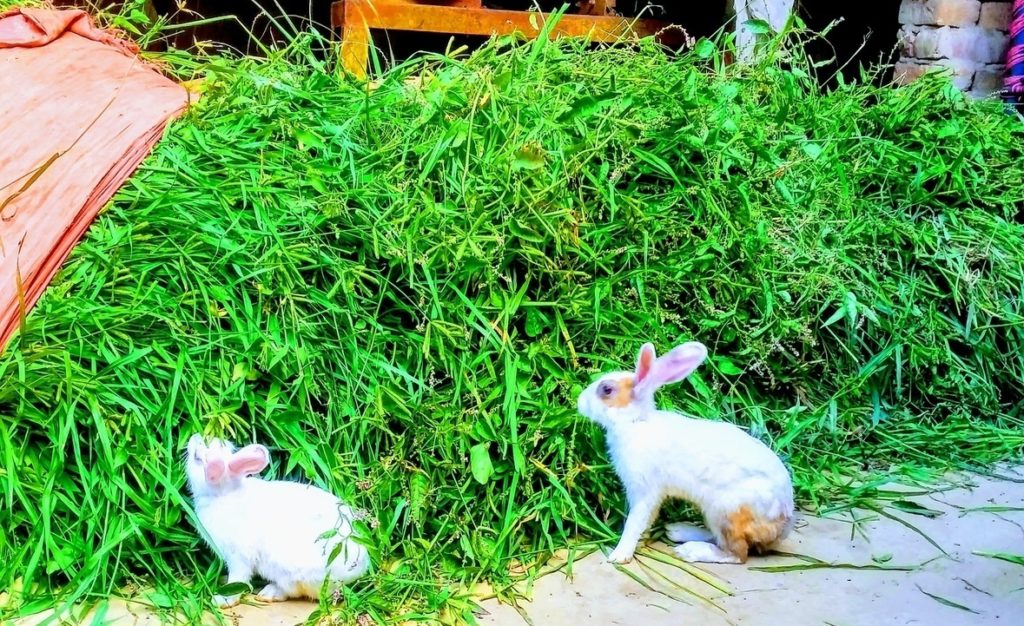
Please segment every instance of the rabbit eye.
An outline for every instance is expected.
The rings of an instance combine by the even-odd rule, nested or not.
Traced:
[[[609,383],[603,383],[598,387],[599,394],[603,397],[609,397],[613,394],[615,390],[614,386]]]

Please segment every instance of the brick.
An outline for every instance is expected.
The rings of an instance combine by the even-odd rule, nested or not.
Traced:
[[[897,84],[908,84],[931,72],[942,72],[947,74],[953,84],[957,89],[964,90],[970,89],[975,72],[975,65],[968,62],[947,59],[943,59],[928,63],[916,63],[903,60],[897,63],[894,69],[894,79]]]
[[[1008,42],[1008,38],[1006,34],[997,30],[985,29],[979,27],[963,28],[942,27],[936,28],[925,27],[903,39],[903,45],[906,56],[921,59],[958,59],[972,61],[979,63],[998,63],[1003,61]]]
[[[976,95],[985,94],[990,95],[998,92],[1002,90],[1004,73],[1005,69],[1003,65],[997,65],[993,64],[980,67],[977,69],[972,86],[972,90]]]
[[[906,85],[918,79],[928,71],[932,66],[905,61],[901,61],[896,63],[894,70],[894,81],[899,85]]]
[[[983,28],[1008,31],[1012,12],[1012,2],[988,2],[981,5],[981,11],[979,21],[979,26]]]
[[[977,0],[903,0],[900,6],[898,19],[901,24],[918,25],[961,26],[973,26],[977,24],[982,10],[982,4]]]
[[[919,30],[908,25],[902,25],[898,33],[898,42],[901,47],[905,47],[911,45]]]
[[[918,57],[918,52],[916,52],[916,43],[918,43],[918,37],[922,31],[906,26],[899,29],[899,35],[896,36],[900,52],[904,56],[910,58],[914,58]]]

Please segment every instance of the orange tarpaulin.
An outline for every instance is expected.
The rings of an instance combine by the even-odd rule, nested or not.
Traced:
[[[96,28],[87,14],[79,10],[37,10],[22,8],[0,13],[0,352],[17,328],[22,314],[32,307],[94,218],[159,139],[167,122],[185,109],[189,98],[187,90],[143,64],[133,43]]]

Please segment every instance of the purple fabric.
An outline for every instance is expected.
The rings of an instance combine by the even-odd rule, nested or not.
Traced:
[[[1004,80],[1004,87],[1007,95],[1012,96],[1019,101],[1024,94],[1024,0],[1014,0],[1009,33],[1009,46],[1006,59],[1006,74]]]

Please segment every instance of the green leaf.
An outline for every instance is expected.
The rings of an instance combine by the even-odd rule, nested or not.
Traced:
[[[807,142],[801,145],[803,152],[813,160],[816,160],[821,154],[823,150],[821,146],[815,143]]]
[[[233,583],[228,583],[217,588],[217,592],[219,595],[230,596],[253,592],[250,584],[242,582],[235,582]]]
[[[920,566],[902,565],[887,565],[874,563],[861,565],[857,564],[843,563],[803,563],[799,564],[772,566],[762,566],[750,567],[749,570],[770,573],[785,573],[797,571],[801,571],[821,569],[840,569],[870,571],[916,571]]]
[[[295,137],[303,148],[307,148],[312,147],[325,150],[326,146],[322,139],[308,131],[300,129],[295,132]]]
[[[513,169],[518,170],[536,170],[542,168],[545,163],[545,155],[543,150],[538,146],[525,146],[516,152],[513,162]]]
[[[545,237],[534,230],[521,221],[516,219],[511,219],[508,223],[509,231],[516,236],[527,241],[538,243],[542,243],[545,241]]]
[[[1018,565],[1024,566],[1024,555],[1001,552],[977,551],[972,551],[974,555],[1001,560]]]
[[[430,479],[423,472],[415,471],[409,479],[409,501],[410,515],[417,521],[422,521],[430,485]]]
[[[311,174],[308,176],[308,180],[311,186],[318,192],[322,194],[328,193],[327,187],[322,179],[318,176],[314,174]]]
[[[744,26],[751,32],[757,35],[765,35],[773,32],[773,29],[767,21],[760,19],[753,19],[744,22]]]
[[[901,511],[930,518],[934,518],[943,515],[943,512],[928,508],[909,500],[898,500],[890,503],[890,507],[894,508]]]
[[[165,609],[175,607],[175,601],[165,593],[155,591],[149,593],[144,596],[146,600],[150,602],[154,607]],[[235,595],[232,593],[225,593],[221,595]],[[235,583],[237,584],[244,585],[244,583]]]
[[[846,308],[839,308],[828,318],[823,325],[823,327],[828,327],[836,323],[845,317],[846,317]]]
[[[718,357],[714,359],[715,367],[721,374],[733,376],[742,374],[744,370],[735,365],[733,361],[725,357]]]
[[[532,338],[540,336],[550,325],[542,312],[536,307],[527,308],[526,315],[526,321],[525,330],[527,335]]]
[[[489,452],[489,443],[481,443],[471,447],[470,454],[471,471],[474,478],[479,484],[486,484],[493,473],[493,467]]]
[[[774,182],[776,189],[785,201],[790,204],[795,204],[795,199],[787,184],[780,178]]]
[[[716,51],[716,46],[710,39],[700,39],[695,46],[694,50],[698,57],[702,59],[710,58]]]
[[[919,584],[915,583],[915,586],[924,594],[942,604],[949,607],[976,614],[979,612],[968,607],[938,595],[925,591]]]
[[[514,77],[514,73],[510,71],[504,71],[495,75],[492,81],[494,85],[500,89],[504,89],[510,85]]]
[[[597,96],[584,96],[573,101],[567,111],[557,118],[557,122],[564,123],[575,119],[588,117],[600,110],[614,103],[621,95],[613,92],[606,92]]]

